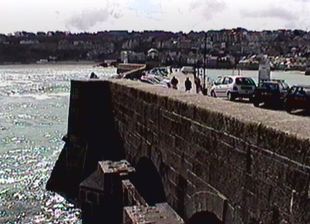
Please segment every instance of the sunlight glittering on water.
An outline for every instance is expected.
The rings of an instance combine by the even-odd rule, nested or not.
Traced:
[[[80,223],[80,211],[62,197],[54,193],[45,191],[45,186],[54,165],[63,146],[62,138],[67,129],[67,118],[70,84],[70,79],[88,79],[90,72],[95,72],[100,78],[104,79],[115,73],[115,69],[109,69],[95,68],[91,65],[12,65],[10,66],[0,66],[0,163],[0,223]]]

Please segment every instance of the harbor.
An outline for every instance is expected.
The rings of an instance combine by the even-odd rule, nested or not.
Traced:
[[[176,1],[154,0],[73,1],[31,0],[26,1],[2,0],[0,10],[2,18],[0,24],[0,224],[237,224],[310,224],[310,0],[257,1],[201,0]]]
[[[61,196],[45,191],[45,184],[53,167],[59,153],[64,143],[60,140],[66,132],[70,79],[88,80],[91,72],[95,72],[100,79],[107,79],[117,73],[115,68],[103,68],[93,67],[93,64],[83,65],[47,65],[16,65],[0,66],[1,79],[0,98],[2,105],[0,112],[1,148],[0,157],[2,162],[0,175],[1,185],[0,191],[1,209],[0,218],[1,222],[34,223],[41,223],[48,220],[61,223],[76,223],[80,218],[80,211],[72,207],[73,205],[65,201]],[[272,71],[272,78],[286,79],[289,84],[304,83],[310,84],[310,78],[297,71],[280,72]],[[193,76],[177,72],[168,76],[175,75],[179,80],[179,90],[173,90],[181,93],[185,93],[184,82],[186,77],[190,77],[193,85],[190,95],[195,95]],[[223,74],[231,75],[234,70],[221,70],[207,69],[207,76],[214,79]],[[253,78],[257,77],[257,71],[243,71],[243,73]],[[244,105],[240,103],[242,107],[253,107],[253,105]],[[275,113],[284,114],[287,112],[277,111]],[[159,87],[165,91],[168,87]],[[30,174],[33,178],[24,178]],[[310,117],[303,117],[306,121]]]

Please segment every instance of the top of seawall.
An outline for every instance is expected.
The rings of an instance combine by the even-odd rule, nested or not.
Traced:
[[[257,108],[246,102],[239,102],[237,103],[205,96],[198,94],[191,94],[167,88],[159,86],[151,85],[129,80],[114,80],[108,81],[116,85],[125,86],[129,88],[147,92],[148,93],[178,101],[182,103],[188,104],[189,107],[194,107],[207,110],[216,113],[220,113],[228,117],[234,118],[244,122],[265,126],[269,128],[302,138],[310,140],[310,117],[296,115],[290,114],[284,111],[278,111],[260,108]]]
[[[111,96],[122,93],[131,95],[145,103],[157,105],[159,109],[163,109],[168,110],[177,114],[200,125],[204,125],[220,132],[242,139],[248,144],[254,145],[270,153],[275,153],[282,156],[301,165],[310,166],[310,117],[289,114],[284,111],[276,111],[260,108],[256,108],[251,104],[243,102],[237,103],[218,99],[197,94],[193,94],[162,87],[124,79],[125,80],[111,80],[105,81],[97,80],[96,82],[106,82],[111,90]],[[95,82],[93,80],[82,82]],[[127,103],[124,98],[124,104]]]

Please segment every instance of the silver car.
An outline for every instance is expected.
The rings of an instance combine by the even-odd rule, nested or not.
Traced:
[[[221,97],[229,99],[231,101],[235,100],[237,98],[248,98],[251,100],[253,96],[256,86],[256,85],[253,79],[249,77],[239,76],[222,76],[224,77],[219,77],[213,84],[210,90],[210,92],[211,96],[216,97]]]

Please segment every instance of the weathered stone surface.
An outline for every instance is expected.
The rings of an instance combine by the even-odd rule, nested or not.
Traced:
[[[228,223],[249,222],[253,220],[268,222],[275,211],[286,220],[290,204],[290,193],[293,189],[301,195],[305,195],[309,185],[309,159],[310,145],[309,141],[310,127],[310,119],[298,117],[279,111],[269,111],[258,109],[246,104],[238,104],[219,100],[199,95],[189,94],[164,88],[151,86],[124,80],[111,83],[112,88],[118,88],[118,92],[113,94],[117,97],[112,99],[113,105],[122,102],[118,97],[126,94],[129,99],[138,108],[137,112],[143,114],[143,120],[135,120],[128,117],[125,123],[138,123],[138,129],[132,129],[130,125],[119,131],[131,134],[139,132],[141,142],[148,141],[150,145],[161,151],[163,161],[171,167],[167,178],[163,178],[169,203],[176,206],[178,212],[182,213],[179,204],[182,197],[189,199],[191,194],[206,189],[209,185],[225,196],[230,207],[230,214],[222,214],[219,218],[223,220],[227,216]],[[212,201],[212,197],[206,195],[199,198],[202,204],[198,205],[206,210],[217,212],[220,205],[216,202]],[[177,175],[183,176],[187,182],[182,192],[174,188],[179,188]],[[147,127],[151,127],[153,132],[153,137],[148,137]],[[123,119],[123,114],[119,115],[115,110],[116,120]],[[305,196],[301,196],[303,203],[309,204]],[[126,93],[135,91],[135,98]],[[211,201],[211,205],[204,205],[203,201]],[[130,147],[125,149],[128,153],[135,148]],[[273,209],[276,204],[278,208],[277,212]],[[148,121],[156,121],[154,126]],[[299,127],[305,127],[302,132]],[[130,138],[123,140],[130,142]],[[269,212],[267,216],[266,208]]]
[[[135,171],[135,170],[127,161],[123,160],[118,162],[106,161],[102,161],[98,162],[97,170],[82,182],[80,183],[79,190],[79,204],[82,210],[83,223],[101,223],[103,219],[110,223],[119,223],[121,220],[122,208],[123,204],[122,191],[122,180],[130,177]]]
[[[101,130],[106,134],[111,126],[116,130],[123,148],[123,156],[135,166],[143,158],[151,159],[161,178],[168,203],[186,220],[196,213],[202,211],[211,212],[216,215],[218,219],[226,223],[298,223],[305,224],[310,223],[309,207],[310,203],[310,118],[291,115],[281,111],[273,111],[256,108],[249,104],[228,102],[200,95],[186,93],[169,89],[126,80],[115,80],[111,81],[100,81],[104,94],[99,94],[103,99],[96,98],[96,103],[108,102],[108,108],[93,112],[95,117],[105,116],[110,110],[108,125]],[[89,132],[82,131],[81,127],[75,126],[70,127],[70,133],[79,133],[80,139],[99,131],[92,128],[87,124],[82,122]],[[74,107],[80,107],[72,96],[71,112],[69,121],[77,120],[77,116],[83,116],[75,113]],[[81,82],[72,84],[83,90],[77,92],[81,94],[88,88],[92,88],[93,83]],[[81,112],[87,115],[91,113],[85,107]],[[103,156],[112,152],[104,151]],[[95,141],[100,145],[105,144]],[[88,101],[85,95],[84,101]]]
[[[139,206],[125,207],[124,210],[124,217],[123,224],[144,224],[148,223],[157,224],[184,224],[184,222],[167,203],[160,203],[162,204],[157,204],[154,206]]]
[[[131,180],[123,180],[122,183],[122,187],[123,205],[126,206],[148,206],[147,202],[145,200],[137,190],[135,186],[129,181]]]

